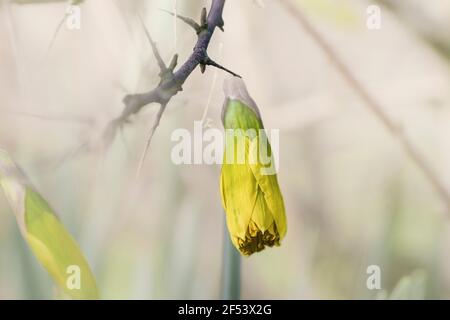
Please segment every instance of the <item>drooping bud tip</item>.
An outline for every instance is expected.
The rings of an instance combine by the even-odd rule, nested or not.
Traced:
[[[225,103],[222,110],[222,119],[223,121],[225,111],[227,106],[227,101],[232,100],[237,100],[246,105],[255,112],[256,115],[261,119],[260,111],[256,103],[253,99],[248,92],[245,82],[242,78],[234,77],[228,77],[224,80],[223,89],[225,96]]]

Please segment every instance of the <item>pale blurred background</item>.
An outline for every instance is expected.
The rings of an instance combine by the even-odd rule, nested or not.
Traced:
[[[212,91],[208,115],[212,126],[221,128],[220,113],[223,101],[222,82],[227,75],[210,67],[204,75],[196,69],[180,92],[170,103],[153,140],[146,162],[137,179],[136,172],[157,107],[151,104],[131,120],[104,155],[97,143],[108,121],[119,115],[123,108],[122,99],[126,94],[146,91],[158,84],[158,69],[138,17],[140,13],[167,63],[176,51],[182,63],[191,52],[197,37],[190,28],[157,9],[164,8],[198,19],[202,7],[211,5],[209,0],[86,0],[81,5],[81,30],[70,30],[63,26],[50,50],[49,45],[68,4],[63,1],[0,1],[0,147],[9,151],[25,170],[81,246],[97,278],[102,297],[108,299],[207,299],[220,298],[223,233],[223,217],[219,189],[220,166],[176,166],[170,160],[171,132],[177,128],[193,129],[193,121],[200,120]],[[387,297],[407,280],[413,298],[450,298],[450,214],[435,191],[391,135],[344,80],[297,21],[283,9],[278,0],[227,0],[224,13],[225,33],[215,32],[209,51],[210,57],[243,76],[250,92],[260,107],[267,128],[280,129],[280,164],[279,181],[285,198],[289,229],[281,247],[266,250],[242,261],[242,297],[248,299],[371,299]],[[368,30],[366,8],[375,2],[356,0],[294,0],[385,110],[405,131],[445,184],[450,187],[450,0],[385,0],[374,3],[381,6],[381,30]],[[53,283],[24,243],[4,195],[0,193],[0,299],[41,299],[54,297]],[[383,291],[366,288],[367,266],[379,265]],[[88,144],[89,152],[73,154],[81,144]]]

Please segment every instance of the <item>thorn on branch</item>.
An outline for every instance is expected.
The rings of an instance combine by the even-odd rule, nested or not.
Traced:
[[[173,80],[174,78],[174,71],[177,65],[178,61],[178,54],[175,54],[172,59],[170,63],[168,68],[167,68],[163,71],[160,72],[159,76],[161,80],[159,84],[162,85],[160,84],[166,83]],[[175,92],[177,92],[182,90],[178,90]]]
[[[206,64],[202,63],[200,65],[201,72],[202,74],[205,73],[206,69]]]
[[[201,24],[202,27],[206,27],[208,23],[207,20],[207,9],[205,7],[202,9],[201,16],[201,20],[200,18]]]
[[[164,104],[161,104],[159,109],[155,117],[155,119],[152,127],[149,134],[145,148],[142,154],[136,174],[136,178],[139,176],[141,171],[147,155],[150,148],[151,143],[156,130],[160,123],[163,114],[167,105],[168,104],[162,103]]]
[[[168,68],[170,70],[173,72],[177,65],[178,61],[178,54],[175,54],[172,59],[170,64]]]
[[[176,14],[170,11],[163,9],[159,9],[164,12],[165,12],[170,15],[174,16],[182,21],[191,27],[195,30],[196,34],[199,34],[202,30],[202,26],[201,26],[196,22],[193,19]]]
[[[229,73],[234,76],[239,78],[243,78],[241,76],[228,69],[217,63],[208,57],[204,58],[206,59],[200,64],[200,66],[203,74],[206,68],[206,65],[212,66],[222,70]]]
[[[223,32],[225,31],[224,28],[225,24],[223,18],[221,18],[219,24],[217,25],[219,29]]]
[[[139,14],[139,18],[142,24],[145,31],[147,37],[151,45],[153,53],[157,61],[160,68],[160,72],[159,75],[161,79],[160,84],[166,83],[172,81],[174,78],[174,69],[176,68],[178,61],[178,54],[175,54],[170,63],[168,68],[162,58],[157,47],[143,21]],[[182,90],[181,86],[178,85],[166,91],[162,90],[156,90],[155,94],[158,98],[151,102],[157,102],[163,104],[167,104],[168,100],[177,92]],[[138,108],[132,106],[131,101],[136,102],[136,99],[130,98],[129,97],[128,102],[124,101],[127,107],[125,111],[126,115],[137,112]]]
[[[143,27],[148,40],[152,48],[153,53],[156,59],[160,69],[163,74],[167,69],[167,68],[160,54],[155,42],[153,40],[148,30],[145,25],[145,24],[140,15],[138,15],[139,17],[139,19]]]

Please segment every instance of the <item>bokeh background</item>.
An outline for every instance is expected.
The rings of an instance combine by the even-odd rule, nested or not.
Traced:
[[[220,128],[223,72],[209,68],[203,76],[197,69],[170,104],[156,133],[142,171],[136,176],[137,168],[157,107],[149,105],[131,121],[105,153],[98,142],[108,121],[121,114],[123,96],[152,89],[158,82],[158,69],[138,17],[140,13],[167,62],[176,51],[183,62],[190,54],[197,37],[189,28],[158,9],[163,8],[198,19],[202,7],[211,5],[209,0],[85,0],[81,5],[81,30],[60,29],[50,50],[49,45],[68,4],[64,1],[0,1],[0,147],[9,151],[25,170],[81,246],[97,278],[102,297],[109,299],[205,299],[220,298],[224,217],[220,202],[219,183],[220,166],[197,165],[175,166],[170,158],[172,131],[178,128],[193,130],[193,122],[201,119],[206,107],[209,125]],[[279,181],[285,198],[289,231],[281,247],[264,251],[242,260],[242,297],[250,299],[307,299],[450,298],[450,211],[398,143],[349,86],[298,22],[280,4],[281,0],[228,0],[224,11],[225,33],[215,32],[208,54],[214,59],[243,76],[262,113],[267,128],[280,129],[280,164]],[[445,185],[450,186],[450,0],[386,0],[375,2],[358,0],[293,0],[390,116],[397,121]],[[0,299],[34,299],[53,298],[56,292],[48,275],[37,262],[20,235],[14,216],[0,193]],[[371,3],[381,6],[381,30],[368,30],[366,9]],[[380,266],[382,290],[367,289],[367,266]],[[86,152],[76,152],[81,144]]]

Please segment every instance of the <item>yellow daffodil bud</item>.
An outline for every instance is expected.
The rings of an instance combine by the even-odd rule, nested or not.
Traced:
[[[224,90],[226,99],[222,112],[222,120],[226,133],[224,159],[222,169],[220,186],[223,206],[225,210],[228,229],[234,246],[246,257],[267,247],[279,246],[287,231],[287,225],[283,198],[278,184],[276,172],[267,169],[273,166],[273,158],[272,151],[265,132],[258,107],[248,93],[244,82],[236,77],[225,81]],[[268,156],[269,162],[262,158],[263,151]]]

